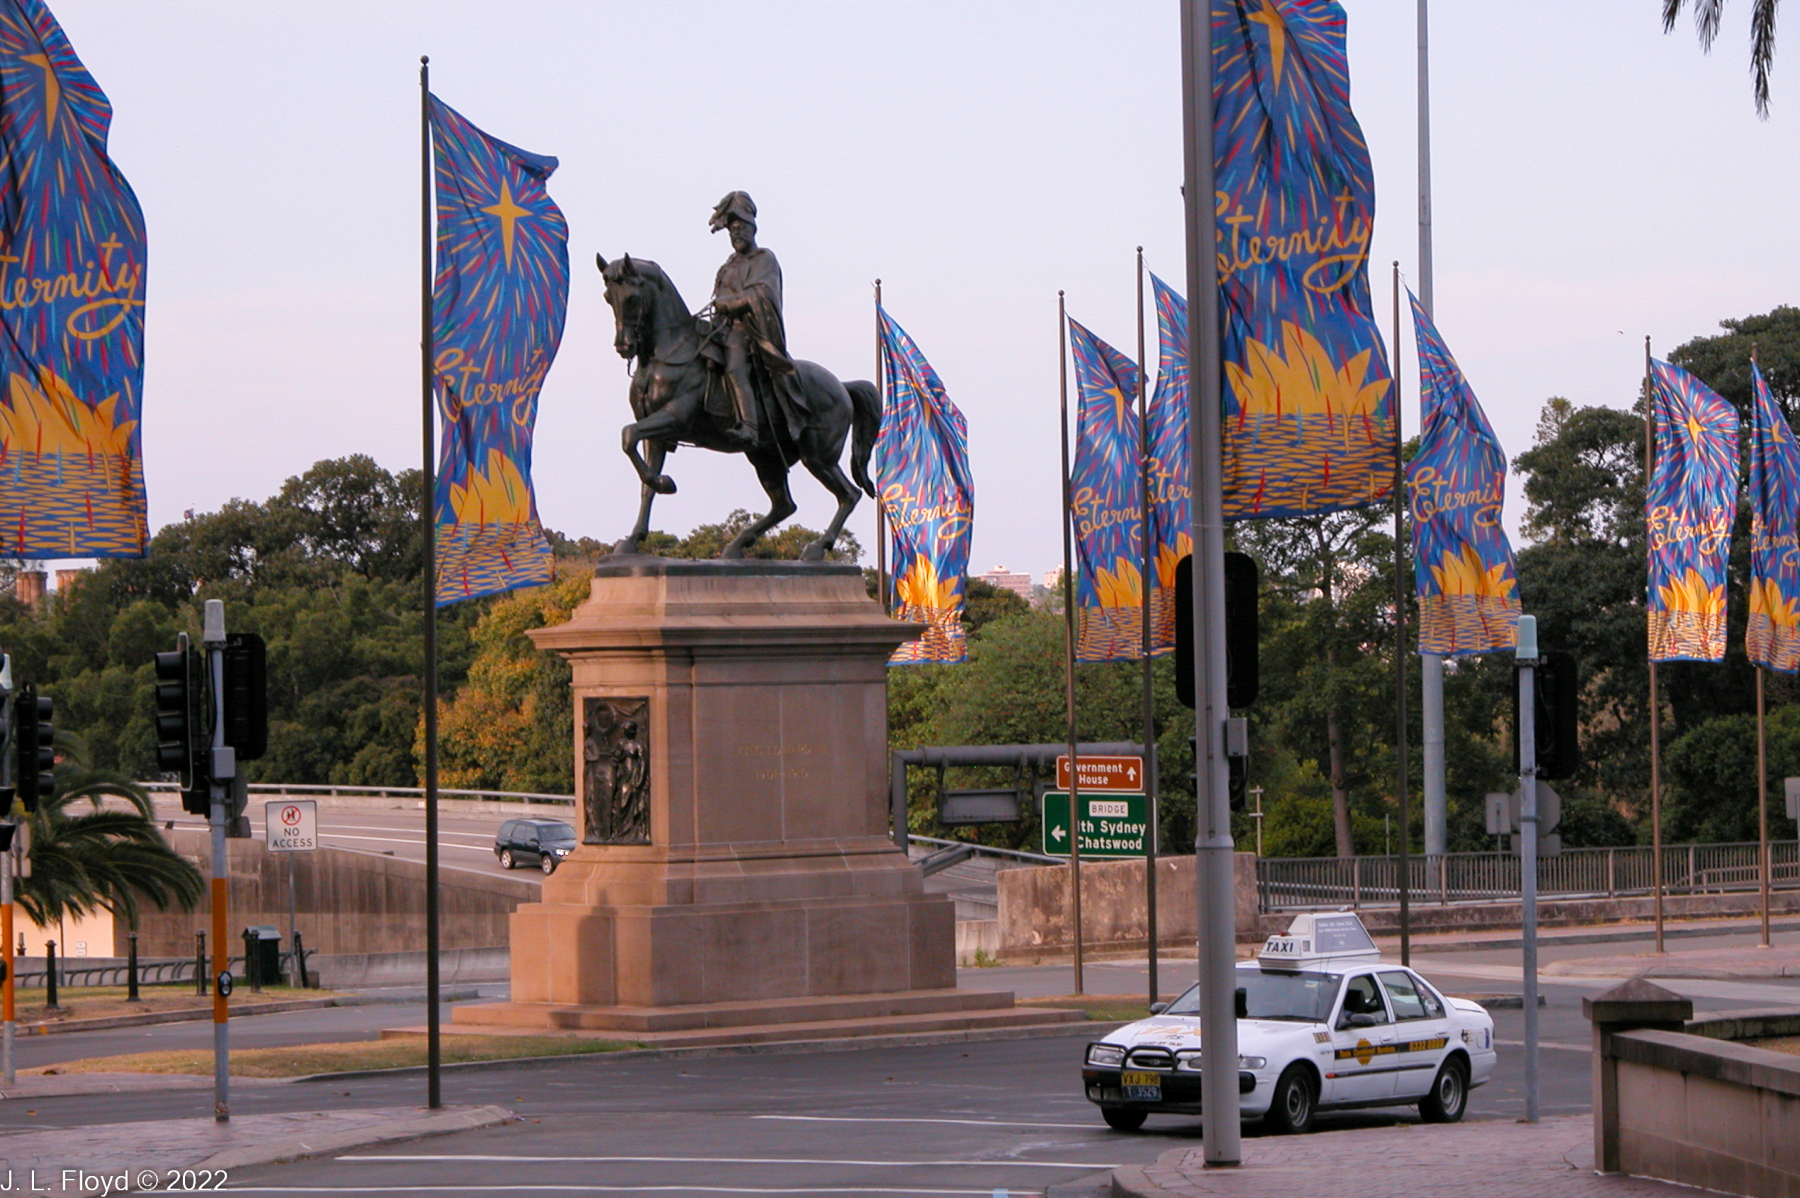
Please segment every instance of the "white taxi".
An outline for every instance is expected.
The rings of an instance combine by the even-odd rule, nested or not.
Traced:
[[[1383,960],[1357,916],[1346,913],[1298,915],[1286,935],[1271,936],[1255,960],[1239,963],[1236,992],[1240,1110],[1278,1132],[1309,1131],[1317,1111],[1416,1104],[1427,1122],[1453,1122],[1463,1118],[1469,1090],[1489,1081],[1496,1062],[1492,1019],[1478,1003],[1444,996],[1414,971]],[[1202,1034],[1197,986],[1146,1019],[1118,1029],[1087,1048],[1083,1077],[1087,1097],[1100,1107],[1107,1125],[1121,1131],[1137,1130],[1151,1112],[1198,1113],[1201,1109]]]

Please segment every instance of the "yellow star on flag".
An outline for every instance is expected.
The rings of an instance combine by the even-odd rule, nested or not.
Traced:
[[[505,263],[510,267],[512,257],[516,222],[519,218],[531,215],[531,211],[518,206],[514,201],[506,181],[502,180],[500,200],[494,205],[481,209],[484,213],[494,215],[500,219]]]
[[[1270,47],[1275,83],[1279,84],[1284,63],[1286,33],[1284,21],[1271,0],[1264,0],[1264,6],[1261,11],[1249,15],[1249,20],[1266,25]]]

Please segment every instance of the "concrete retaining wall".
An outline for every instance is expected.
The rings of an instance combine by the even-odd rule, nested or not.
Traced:
[[[1616,1167],[1627,1174],[1658,1178],[1724,1193],[1785,1198],[1800,1189],[1800,1058],[1770,1050],[1673,1031],[1636,1030],[1608,1036],[1616,1097]]]
[[[405,952],[308,955],[309,970],[318,973],[320,989],[341,989],[422,984],[426,981],[427,952]],[[440,984],[500,981],[509,980],[509,951],[505,946],[446,950],[439,953]]]
[[[1012,961],[1070,951],[1067,865],[1012,868],[998,873],[998,955]],[[1084,946],[1090,949],[1127,951],[1147,947],[1143,860],[1085,861],[1082,868]],[[1165,857],[1158,860],[1158,943],[1169,946],[1191,946],[1197,937],[1195,857]],[[1409,908],[1412,934],[1515,929],[1522,925],[1519,902],[1440,904],[1421,893]],[[1539,902],[1539,926],[1558,927],[1646,922],[1653,918],[1653,898],[1646,896],[1608,899],[1547,899]],[[1257,944],[1291,925],[1293,912],[1259,913],[1254,854],[1238,853],[1235,859],[1235,921],[1239,943]],[[1665,918],[1676,920],[1743,917],[1761,910],[1756,892],[1664,896]],[[1361,921],[1376,935],[1398,934],[1398,907],[1359,907]],[[1774,913],[1800,913],[1800,891],[1776,891],[1770,899]]]
[[[242,952],[241,931],[249,925],[275,925],[287,939],[288,857],[296,869],[298,927],[309,951],[322,954],[421,953],[425,948],[423,863],[327,847],[306,853],[270,854],[259,840],[229,840],[230,867],[228,919],[235,952]],[[509,915],[520,903],[539,901],[540,887],[524,880],[453,869],[441,869],[439,876],[441,946],[446,949],[491,949],[508,944]],[[193,912],[143,910],[138,931],[140,956],[187,956],[195,951],[195,931],[211,931],[210,899],[205,897]],[[174,849],[193,860],[207,874],[211,857],[206,833],[197,829],[164,832]],[[126,929],[121,925],[115,935],[114,955],[124,955]]]
[[[1028,959],[1038,954],[1057,955],[1072,948],[1068,887],[1070,871],[1065,865],[1009,869],[997,875],[999,955],[1009,959]],[[1082,923],[1084,947],[1126,949],[1147,947],[1144,860],[1088,861],[1082,864]],[[1158,944],[1192,943],[1197,937],[1195,856],[1160,858],[1157,863],[1158,919]],[[1241,936],[1257,927],[1254,853],[1235,854],[1236,921]]]

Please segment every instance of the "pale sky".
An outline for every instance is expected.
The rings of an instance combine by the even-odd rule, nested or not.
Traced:
[[[1183,286],[1178,10],[1175,0],[1066,3],[585,2],[50,0],[116,110],[111,150],[145,206],[149,243],[144,449],[152,528],[235,497],[261,499],[318,459],[363,451],[394,470],[419,462],[419,54],[431,55],[434,91],[490,134],[562,161],[549,187],[570,222],[573,276],[565,341],[541,397],[534,472],[543,520],[566,534],[616,540],[634,519],[638,484],[618,447],[628,385],[592,256],[627,253],[660,261],[697,309],[730,247],[705,229],[714,202],[739,187],[760,205],[760,239],[783,263],[790,348],[846,377],[873,377],[873,279],[967,416],[976,486],[973,573],[1001,564],[1037,575],[1060,562],[1055,293],[1066,288],[1071,315],[1129,353],[1135,340],[1133,248],[1142,243],[1153,270]],[[1778,59],[1771,120],[1754,117],[1747,65],[1747,2],[1732,5],[1714,54],[1703,56],[1688,24],[1665,37],[1658,0],[1510,0],[1505,4],[1438,3],[1431,14],[1437,320],[1511,457],[1526,448],[1545,397],[1626,406],[1640,378],[1643,335],[1662,352],[1731,318],[1796,301],[1800,67]],[[1389,262],[1417,278],[1414,0],[1349,0],[1352,97],[1376,170],[1375,298],[1384,329],[1390,318]],[[766,502],[744,459],[684,449],[669,462],[681,493],[660,500],[653,525],[675,532]],[[832,510],[824,489],[797,471],[798,520],[818,528]],[[1407,330],[1404,413],[1409,435],[1417,421],[1416,371]],[[865,500],[849,524],[873,555],[873,504]]]

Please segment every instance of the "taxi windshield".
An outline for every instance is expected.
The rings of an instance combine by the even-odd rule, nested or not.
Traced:
[[[1237,971],[1238,986],[1236,992],[1238,1018],[1322,1022],[1327,1021],[1342,975],[1321,972],[1246,970]],[[1195,1016],[1199,1014],[1198,986],[1191,988],[1165,1010],[1163,1014]]]

